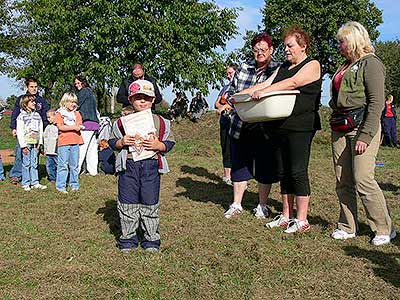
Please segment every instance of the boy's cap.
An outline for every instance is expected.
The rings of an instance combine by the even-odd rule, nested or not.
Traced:
[[[144,80],[137,80],[130,84],[129,89],[129,94],[128,99],[129,99],[133,96],[139,94],[143,94],[151,97],[155,97],[154,87],[152,83],[150,81]]]

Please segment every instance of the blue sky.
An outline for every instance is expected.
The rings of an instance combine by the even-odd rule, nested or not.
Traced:
[[[260,11],[264,4],[264,0],[217,0],[214,2],[223,7],[239,7],[243,8],[237,21],[241,35],[247,30],[253,30],[257,29],[257,25],[261,24],[261,15]],[[397,29],[400,28],[400,6],[398,0],[375,0],[374,2],[379,9],[383,10],[383,24],[378,27],[380,34],[379,40],[383,41],[400,39],[400,31]],[[0,98],[4,99],[13,94],[19,95],[24,92],[20,87],[22,82],[18,82],[5,76],[0,76]],[[240,35],[228,42],[227,51],[230,51],[236,48],[242,47],[243,43],[242,37]],[[218,93],[218,91],[214,90],[206,97],[211,107],[212,107]],[[322,101],[325,105],[328,100],[327,90],[329,85],[328,81],[325,81],[323,88],[323,96]],[[172,101],[174,96],[171,92],[171,88],[163,90],[164,97],[168,102]]]

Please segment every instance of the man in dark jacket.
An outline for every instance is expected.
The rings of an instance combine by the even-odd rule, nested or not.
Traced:
[[[43,122],[43,130],[48,124],[47,116],[46,114],[49,109],[49,105],[45,99],[38,95],[38,84],[36,78],[28,78],[25,82],[27,89],[26,95],[27,94],[35,95],[36,99],[36,110],[40,115]],[[10,180],[12,184],[17,184],[20,180],[22,176],[22,162],[21,149],[18,142],[15,149],[15,157],[14,164],[9,174]],[[12,135],[16,137],[16,120],[20,112],[20,101],[23,95],[22,95],[17,98],[11,117],[10,126],[12,131]]]
[[[131,83],[139,79],[149,80],[153,85],[155,90],[155,100],[153,104],[152,110],[154,110],[154,104],[158,104],[162,101],[162,97],[159,89],[154,78],[145,75],[145,71],[143,65],[140,63],[136,63],[132,65],[131,71],[131,75],[125,78],[118,91],[117,96],[117,102],[122,104],[124,108],[125,107],[131,105],[128,100],[129,91],[129,87]]]

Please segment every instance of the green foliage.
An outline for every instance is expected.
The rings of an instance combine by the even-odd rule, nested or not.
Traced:
[[[112,86],[118,86],[127,73],[128,67],[134,62],[139,61],[144,63],[147,73],[157,78],[162,88],[172,83],[175,89],[199,89],[206,94],[210,84],[213,88],[223,77],[224,57],[215,50],[219,47],[224,48],[227,41],[236,34],[235,20],[237,16],[237,9],[220,9],[213,3],[198,1],[116,0],[112,1],[98,0],[79,1],[65,0],[16,0],[15,28],[25,40],[23,46],[13,53],[14,61],[7,71],[18,78],[33,74],[37,77],[45,91],[47,99],[58,99],[61,93],[71,88],[71,83],[75,74],[80,73],[87,76],[103,109]]]
[[[376,28],[382,23],[382,13],[370,0],[315,0],[311,1],[283,0],[266,0],[265,5],[262,11],[263,15],[263,30],[271,34],[276,50],[276,55],[278,60],[282,58],[284,49],[282,38],[283,32],[289,27],[295,25],[299,26],[308,32],[311,38],[311,56],[320,61],[323,73],[333,74],[342,59],[337,50],[336,34],[339,27],[344,23],[348,21],[357,21],[363,24],[367,29],[370,34],[371,39],[374,40],[378,37],[379,33]],[[246,40],[250,41],[255,32],[249,32]]]
[[[400,44],[400,40],[394,41],[380,42],[376,43],[376,53],[381,59],[385,65],[386,69],[386,78],[385,83],[386,93],[394,95],[394,102],[399,105],[400,101]]]

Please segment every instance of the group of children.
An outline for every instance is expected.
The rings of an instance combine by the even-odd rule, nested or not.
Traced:
[[[79,155],[79,145],[84,143],[79,130],[83,129],[81,114],[76,111],[78,101],[76,95],[72,93],[65,93],[60,102],[60,108],[56,111],[51,109],[46,112],[48,124],[44,130],[43,122],[40,115],[36,110],[36,99],[35,95],[28,94],[23,96],[20,101],[20,113],[17,118],[16,123],[16,131],[18,143],[22,152],[22,188],[26,191],[33,189],[45,189],[48,187],[39,183],[38,170],[38,161],[40,152],[46,155],[46,167],[49,180],[55,182],[57,190],[63,193],[67,193],[66,189],[68,176],[71,190],[75,191],[79,189],[79,167],[78,163]]]
[[[110,140],[100,140],[100,163],[104,162],[103,167],[106,173],[118,173],[118,210],[120,218],[122,232],[117,244],[122,252],[128,252],[140,246],[150,252],[158,252],[160,245],[159,222],[159,210],[160,174],[168,172],[168,167],[164,155],[172,149],[175,143],[170,126],[170,122],[162,117],[151,113],[151,108],[155,98],[154,86],[151,82],[144,80],[137,80],[130,85],[128,98],[131,105],[123,109],[121,117],[113,123],[112,135]],[[38,160],[40,151],[46,156],[46,167],[49,180],[55,182],[56,189],[62,193],[67,193],[67,179],[71,191],[79,191],[79,147],[83,142],[81,132],[83,128],[81,114],[76,110],[78,103],[77,95],[71,93],[65,93],[60,102],[60,108],[56,110],[51,109],[47,111],[47,119],[49,123],[44,129],[42,118],[36,110],[35,101],[35,95],[28,94],[23,96],[20,101],[20,113],[17,118],[16,128],[18,141],[22,152],[22,188],[26,191],[33,189],[46,189],[47,185],[40,185],[38,175]],[[123,125],[124,119],[131,113],[147,112],[151,115],[153,131],[139,137],[138,134],[126,133],[126,129]],[[147,150],[150,155],[141,158],[139,151]],[[119,151],[116,160],[113,151]],[[142,234],[138,234],[139,226]]]

